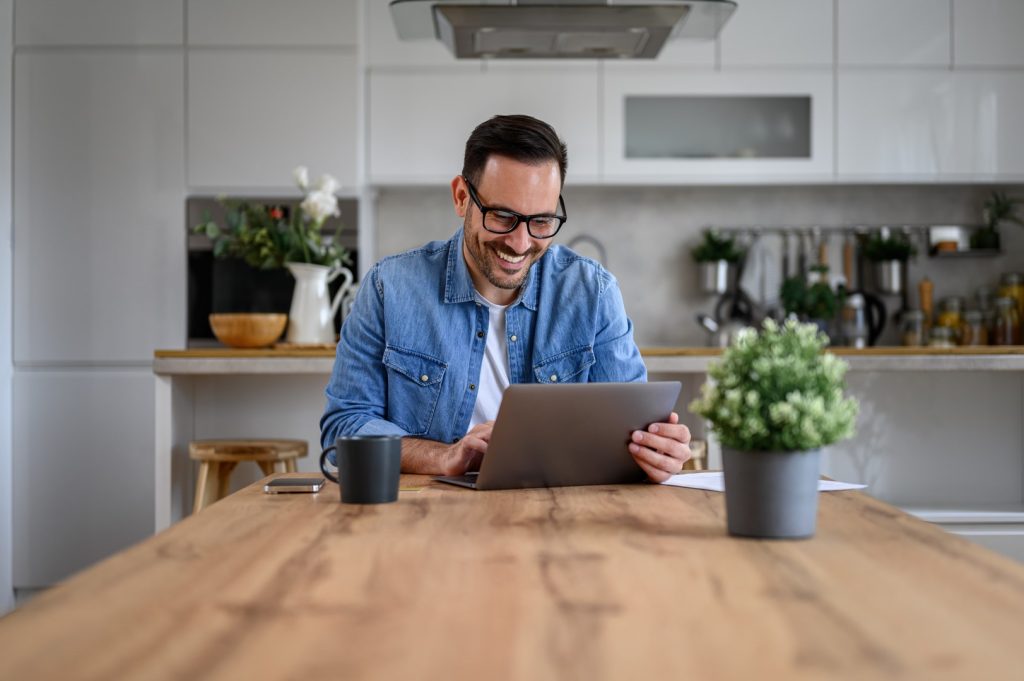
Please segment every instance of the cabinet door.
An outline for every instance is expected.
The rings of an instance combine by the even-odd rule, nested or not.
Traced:
[[[15,40],[17,45],[181,45],[183,41],[183,6],[181,2],[169,2],[165,0],[92,0],[85,2],[78,0],[17,0],[15,8]]]
[[[951,63],[950,44],[950,0],[838,0],[838,65],[920,65],[947,66]]]
[[[190,45],[239,45],[262,46],[299,45],[314,46],[358,45],[358,0],[291,0],[284,2],[277,0],[188,0],[188,40]]]
[[[722,68],[734,66],[817,66],[830,67],[833,62],[833,3],[819,0],[744,0],[720,34]]]
[[[495,115],[517,113],[532,115],[550,123],[567,144],[569,155],[569,183],[596,182],[598,171],[597,66],[591,64],[555,69],[541,66],[491,65],[485,73],[475,69],[442,69],[400,73],[387,71],[370,73],[370,180],[375,184],[423,184],[446,183],[461,170],[466,140],[476,125]]]
[[[188,105],[188,185],[195,191],[211,188],[240,188],[297,191],[291,181],[294,167],[305,164],[315,176],[326,172],[335,175],[347,190],[357,184],[357,59],[353,55],[317,51],[243,50],[191,50],[189,56]]]
[[[1024,66],[1024,43],[1021,33],[1024,28],[1024,3],[1019,0],[953,0],[954,12],[954,58],[956,66],[1006,66],[1019,67]]]
[[[49,586],[101,559],[151,535],[153,526],[154,466],[153,449],[154,378],[148,370],[113,372],[79,371],[48,371],[16,372],[14,380],[13,483],[14,584],[20,588]]]
[[[1024,74],[1008,72],[899,72],[895,73],[839,73],[838,148],[838,171],[841,178],[901,181],[956,180],[973,181],[1015,181],[1024,175],[1024,135],[1019,124],[1019,113],[1024,107]]]
[[[731,181],[819,181],[832,177],[832,72],[752,71],[740,73],[690,74],[659,68],[638,68],[607,71],[604,82],[604,180],[608,182],[667,184],[716,183]],[[721,140],[720,149],[689,151],[683,148],[691,141]],[[747,137],[764,139],[764,150],[741,140]],[[716,107],[733,116],[714,117]],[[794,152],[789,153],[787,141],[793,141]],[[689,106],[693,114],[679,114]],[[766,154],[768,147],[781,149]]]
[[[15,56],[14,137],[14,319],[15,361],[150,361],[154,348],[184,345],[185,287],[183,63],[181,55],[163,51],[62,51],[20,52]]]

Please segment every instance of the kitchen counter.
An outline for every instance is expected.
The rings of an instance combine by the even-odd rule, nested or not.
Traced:
[[[940,530],[857,491],[821,494],[818,535],[804,542],[737,539],[725,534],[724,494],[646,484],[479,492],[434,483],[424,476],[404,476],[398,503],[378,506],[340,505],[333,483],[316,495],[264,495],[256,484],[84,572],[0,620],[0,665],[9,679],[449,678],[488,679],[754,678],[772,679],[1008,678],[1024,666],[1024,566]]]
[[[154,353],[154,372],[159,375],[218,374],[330,374],[335,354],[334,349],[284,349],[242,350],[225,348],[158,350]],[[862,349],[836,348],[829,350],[848,361],[851,371],[958,371],[973,370],[996,371],[1024,371],[1024,346],[1006,347],[961,347],[949,349],[931,348],[884,347]],[[717,348],[649,347],[640,349],[648,369],[651,373],[705,373],[709,363],[722,352]]]

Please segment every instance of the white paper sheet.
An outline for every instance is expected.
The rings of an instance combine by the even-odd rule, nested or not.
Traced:
[[[705,472],[686,473],[673,476],[661,484],[672,486],[723,492],[725,488],[723,472],[719,471],[707,471]],[[837,491],[863,489],[867,485],[825,480],[819,480],[819,491]]]

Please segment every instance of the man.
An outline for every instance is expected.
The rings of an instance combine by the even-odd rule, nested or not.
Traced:
[[[645,381],[646,374],[615,278],[600,265],[552,242],[567,216],[561,194],[567,166],[567,148],[550,126],[530,116],[496,116],[475,128],[466,145],[463,172],[450,183],[455,210],[464,225],[450,240],[431,242],[420,248],[381,260],[366,276],[342,331],[321,425],[321,443],[331,445],[338,435],[404,435],[402,453],[403,472],[452,475],[478,469],[487,448],[503,390],[511,383],[604,382]],[[689,456],[689,432],[673,412],[668,421],[633,433],[629,451],[651,480],[659,482],[680,471]]]

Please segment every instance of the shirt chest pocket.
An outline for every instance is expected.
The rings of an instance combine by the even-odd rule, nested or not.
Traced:
[[[596,361],[592,347],[586,346],[572,350],[567,351],[543,360],[534,366],[534,377],[537,383],[573,383],[586,382],[589,375],[589,369]]]
[[[436,409],[447,364],[435,358],[414,351],[387,345],[382,361],[388,372],[388,419],[412,435],[424,435],[429,429]]]

